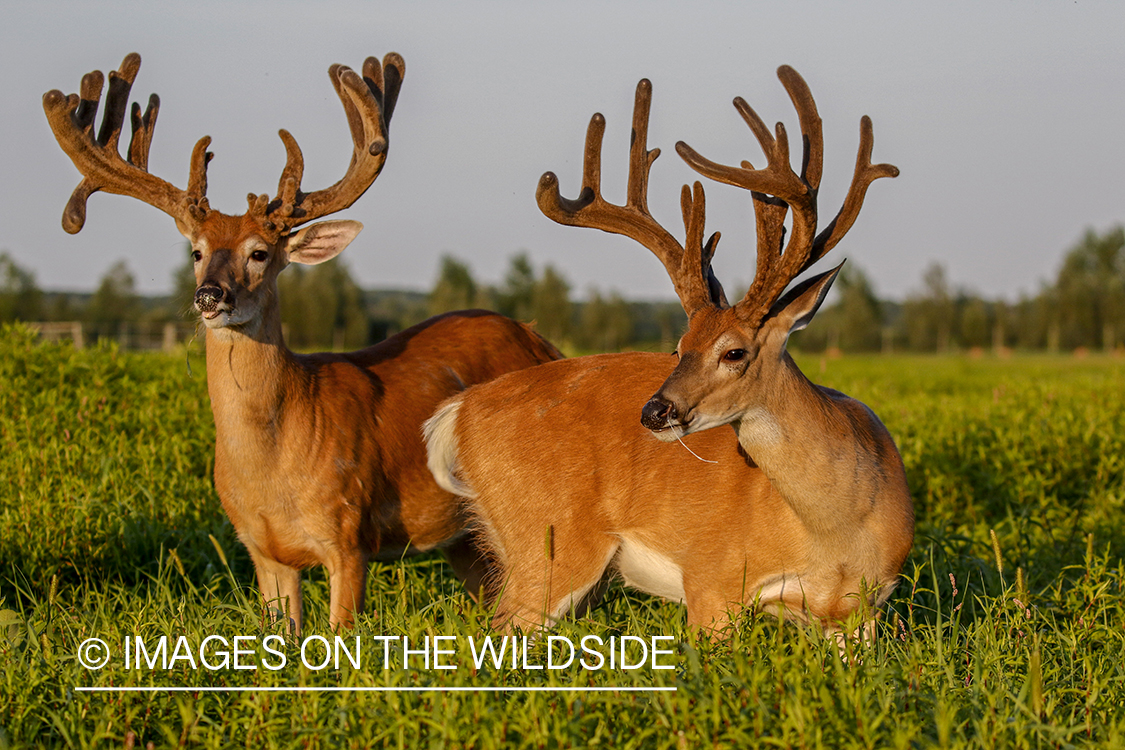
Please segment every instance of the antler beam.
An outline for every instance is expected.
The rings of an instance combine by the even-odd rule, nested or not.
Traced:
[[[375,57],[366,58],[361,76],[347,66],[334,65],[329,68],[329,77],[344,108],[353,142],[353,153],[348,169],[343,178],[329,188],[309,193],[300,192],[304,164],[301,150],[290,133],[284,129],[278,132],[287,150],[287,162],[279,181],[277,198],[265,207],[266,221],[290,228],[349,207],[367,190],[377,177],[385,162],[388,145],[388,127],[405,73],[404,59],[396,53],[388,53],[382,63]]]
[[[148,154],[159,109],[159,97],[153,94],[143,115],[138,104],[133,103],[131,121],[133,131],[126,162],[118,153],[118,143],[130,90],[141,65],[140,55],[133,52],[124,58],[119,70],[110,72],[105,112],[100,132],[94,138],[93,129],[105,77],[99,70],[83,76],[80,93],[66,95],[55,89],[44,94],[43,105],[48,121],[57,140],[83,176],[67,204],[62,219],[63,229],[72,234],[79,232],[85,223],[87,198],[98,190],[137,198],[163,211],[179,221],[187,219],[187,204],[202,196],[183,191],[147,172]],[[205,178],[198,179],[193,165],[192,185],[205,189]]]
[[[117,71],[110,71],[105,110],[100,130],[95,138],[94,126],[105,78],[99,70],[83,76],[80,94],[65,95],[59,90],[48,91],[43,98],[44,110],[55,137],[83,176],[65,208],[62,220],[64,230],[74,235],[84,227],[87,197],[99,190],[137,198],[171,215],[183,231],[203,221],[211,210],[206,197],[210,136],[200,139],[193,149],[188,187],[185,191],[148,172],[148,157],[160,104],[154,93],[143,115],[135,102],[131,111],[132,137],[125,160],[119,153],[118,144],[130,91],[142,62],[139,54],[129,53]],[[388,53],[382,62],[372,56],[365,61],[361,75],[343,65],[333,65],[328,73],[344,108],[353,142],[353,153],[346,175],[327,189],[306,193],[300,190],[304,159],[295,140],[285,129],[279,132],[287,152],[287,162],[280,178],[277,197],[271,202],[266,195],[249,194],[249,211],[267,232],[279,235],[297,226],[351,206],[375,181],[385,162],[388,144],[387,125],[395,106],[405,71],[404,61],[397,53]]]

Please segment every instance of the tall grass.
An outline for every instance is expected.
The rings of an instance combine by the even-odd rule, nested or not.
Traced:
[[[195,669],[181,660],[167,669],[125,669],[120,648],[127,637],[181,636],[196,646],[210,635],[264,637],[282,629],[262,618],[249,562],[221,511],[209,478],[213,435],[200,354],[129,355],[108,347],[82,351],[40,344],[18,327],[0,333],[0,477],[0,747],[38,746],[455,747],[1024,747],[1111,746],[1125,743],[1125,614],[1122,603],[1125,472],[1125,362],[1109,359],[808,358],[800,364],[813,379],[855,395],[873,407],[896,436],[907,467],[919,520],[916,545],[871,645],[850,643],[844,656],[818,632],[747,617],[728,643],[702,641],[685,627],[683,608],[614,587],[588,618],[564,622],[552,633],[566,638],[671,635],[673,670],[474,668],[467,644],[488,634],[487,617],[461,591],[439,558],[429,556],[373,566],[367,612],[345,639],[362,638],[363,662],[315,670],[302,665],[291,642],[283,669]],[[250,687],[675,687],[677,692],[79,692],[76,687]],[[428,669],[416,654],[403,668],[400,650],[386,670],[375,637],[454,637],[456,670]],[[327,637],[328,585],[322,571],[305,581],[310,634]],[[87,670],[76,659],[79,643],[101,637],[116,653],[105,669]],[[545,663],[547,644],[543,638],[529,647],[530,665]],[[259,646],[250,660],[269,656]]]

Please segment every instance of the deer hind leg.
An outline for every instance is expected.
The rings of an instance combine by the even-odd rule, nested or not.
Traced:
[[[269,558],[254,548],[250,547],[251,558],[255,566],[259,589],[271,620],[289,619],[291,633],[300,635],[302,627],[301,575],[299,570],[285,565]]]
[[[329,572],[330,594],[330,627],[335,630],[342,628],[350,628],[354,623],[354,616],[364,610],[366,582],[368,563],[367,556],[356,550],[345,552],[333,549],[329,554],[326,563]]]
[[[515,553],[508,547],[508,557],[500,567],[498,585],[499,596],[492,622],[496,629],[506,630],[550,627],[570,611],[580,611],[591,592],[595,592],[619,545],[618,539],[608,536],[593,539],[574,534],[574,538],[564,539],[559,536],[543,545],[527,545]]]

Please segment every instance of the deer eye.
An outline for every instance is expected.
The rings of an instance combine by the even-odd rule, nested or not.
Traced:
[[[192,250],[191,256],[194,262],[199,262],[202,258],[202,253],[197,250]]]
[[[741,361],[745,356],[747,352],[743,349],[733,349],[726,352],[723,356],[723,361],[734,362]]]
[[[265,262],[268,258],[268,253],[263,250],[257,250],[252,252],[250,256],[252,260],[259,262]]]

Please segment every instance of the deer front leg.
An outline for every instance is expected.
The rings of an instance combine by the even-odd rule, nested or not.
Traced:
[[[704,598],[693,602],[693,597],[689,594],[686,601],[687,609],[687,624],[701,635],[711,639],[722,639],[728,634],[733,622],[730,605],[722,605],[717,598],[709,602]]]
[[[730,590],[731,583],[726,581],[726,586],[716,580],[715,576],[704,568],[694,567],[684,571],[684,602],[687,612],[687,625],[708,639],[716,640],[728,637],[732,626],[738,620],[744,605],[730,601],[729,595],[723,592]]]
[[[368,563],[367,556],[354,550],[348,553],[335,551],[330,555],[327,563],[330,585],[330,627],[334,630],[352,627],[355,615],[362,612],[364,607],[366,579]]]
[[[475,602],[480,602],[483,582],[489,569],[488,557],[472,535],[466,535],[442,550],[452,570],[456,576],[463,584],[471,599]]]
[[[250,552],[256,571],[259,588],[271,620],[281,619],[287,617],[290,623],[291,632],[298,635],[302,632],[302,607],[300,571],[264,556],[260,551],[251,547]]]

